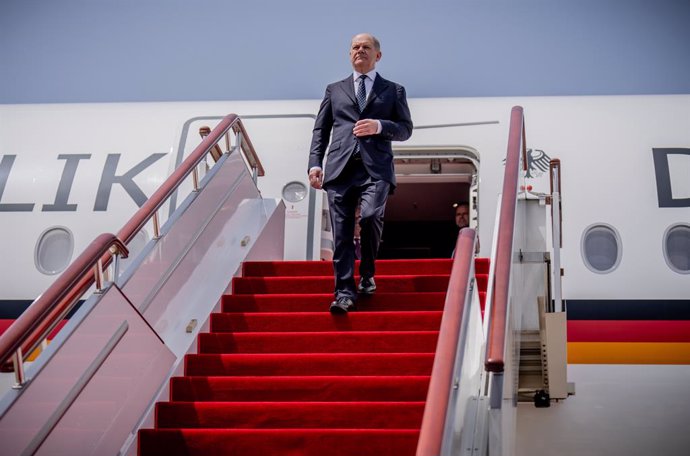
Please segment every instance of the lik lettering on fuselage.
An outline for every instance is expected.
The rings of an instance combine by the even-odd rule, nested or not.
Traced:
[[[167,154],[163,153],[153,153],[125,172],[118,174],[117,168],[122,154],[108,154],[101,175],[98,186],[95,190],[95,198],[93,208],[93,212],[100,212],[107,211],[113,185],[120,185],[140,208],[148,198],[136,182],[133,179]],[[59,154],[56,159],[64,161],[61,177],[55,193],[55,197],[52,203],[41,204],[41,212],[76,212],[78,204],[69,204],[69,197],[72,190],[80,163],[91,158],[91,154]],[[0,212],[33,212],[37,202],[3,202],[3,193],[10,179],[17,155],[4,155],[0,161]]]

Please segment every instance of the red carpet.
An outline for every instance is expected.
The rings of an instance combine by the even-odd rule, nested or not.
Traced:
[[[170,401],[156,405],[155,428],[139,431],[139,455],[346,455],[350,456],[415,455],[451,264],[451,260],[389,260],[377,262],[377,293],[373,296],[359,298],[358,311],[344,316],[332,316],[328,311],[333,285],[331,262],[258,262],[244,264],[242,278],[233,279],[233,294],[223,297],[222,313],[212,315],[210,332],[199,335],[197,354],[185,358],[185,377],[171,378]],[[484,292],[489,262],[479,258],[476,263],[478,288]]]

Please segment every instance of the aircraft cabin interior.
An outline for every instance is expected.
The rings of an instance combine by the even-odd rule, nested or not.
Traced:
[[[476,189],[478,161],[474,152],[456,147],[396,147],[395,152],[395,163],[398,185],[395,191],[388,199],[379,257],[383,259],[418,258],[451,258],[457,238],[458,230],[455,220],[455,206],[461,202],[470,202],[470,226],[477,228],[477,194]]]

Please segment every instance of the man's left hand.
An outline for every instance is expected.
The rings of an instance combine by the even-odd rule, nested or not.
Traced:
[[[356,122],[354,127],[353,132],[356,137],[370,136],[376,134],[378,129],[378,122],[373,119],[363,119]]]

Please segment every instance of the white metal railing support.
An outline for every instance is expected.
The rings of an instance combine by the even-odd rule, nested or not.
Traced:
[[[560,161],[556,160],[552,160],[550,169],[551,189],[552,189],[551,200],[552,247],[553,250],[551,258],[552,263],[553,289],[554,310],[558,312],[563,312],[561,272],[561,262],[560,258],[561,242],[562,237],[561,228],[560,181]]]
[[[15,382],[12,387],[14,389],[22,389],[26,381],[25,376],[23,360],[22,352],[22,348],[19,347],[12,358],[15,376]]]

